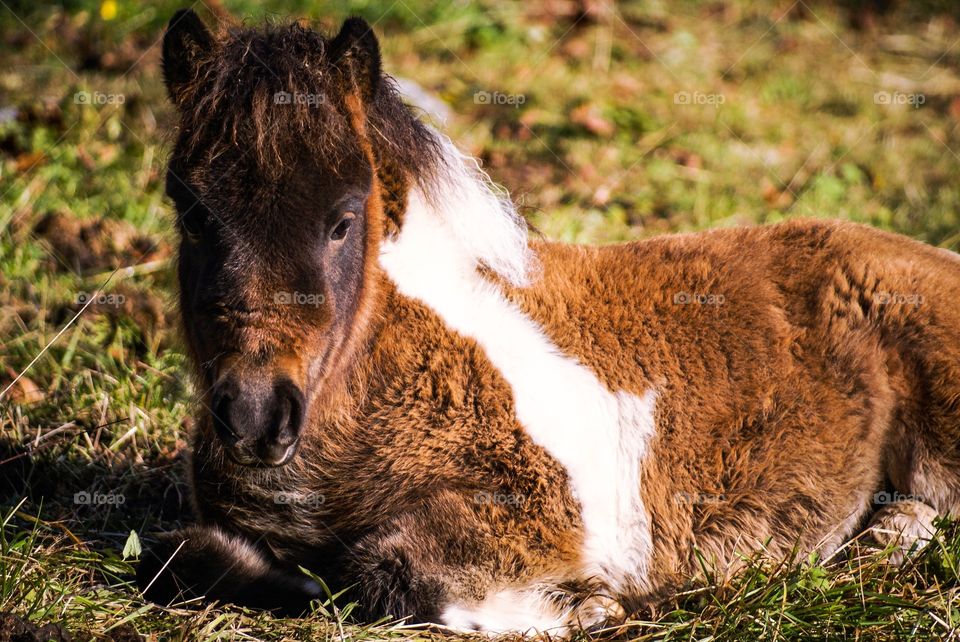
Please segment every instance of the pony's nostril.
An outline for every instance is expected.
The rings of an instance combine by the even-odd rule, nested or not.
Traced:
[[[232,423],[231,416],[231,411],[232,397],[228,392],[222,391],[218,391],[214,394],[213,401],[213,408],[212,410],[214,425],[217,432],[224,440],[231,443],[236,441],[239,437]]]
[[[297,387],[287,382],[282,382],[276,386],[276,395],[277,411],[275,425],[275,438],[277,443],[284,446],[288,446],[296,441],[299,436],[302,422],[303,410],[303,396]]]

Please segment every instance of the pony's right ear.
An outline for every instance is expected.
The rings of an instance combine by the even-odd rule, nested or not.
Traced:
[[[170,21],[163,39],[162,52],[162,65],[164,80],[171,99],[176,106],[181,106],[184,94],[184,88],[196,78],[199,61],[213,49],[214,40],[210,32],[192,9],[184,9],[176,12]]]
[[[376,92],[381,79],[381,57],[379,44],[371,26],[360,17],[351,17],[344,22],[339,33],[330,42],[330,54],[334,65],[344,70],[356,84],[364,100],[370,100]]]

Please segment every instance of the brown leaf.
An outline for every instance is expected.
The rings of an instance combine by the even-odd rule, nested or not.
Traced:
[[[950,102],[949,109],[949,113],[952,118],[957,121],[960,121],[960,97],[956,97]]]
[[[44,152],[40,151],[21,153],[15,158],[15,171],[18,173],[23,173],[46,161],[46,156]]]
[[[10,391],[10,398],[15,401],[22,404],[31,404],[42,400],[45,396],[45,394],[36,383],[26,376],[22,376],[13,386]],[[7,374],[11,380],[15,380],[18,374],[12,369],[8,367]]]
[[[764,199],[770,207],[777,209],[783,209],[789,206],[793,201],[793,195],[788,191],[777,188],[768,178],[764,178],[761,184],[761,193]]]
[[[587,103],[576,108],[571,112],[570,117],[572,122],[583,127],[590,132],[601,137],[608,137],[613,134],[615,129],[613,124],[602,116],[598,107],[594,105]]]

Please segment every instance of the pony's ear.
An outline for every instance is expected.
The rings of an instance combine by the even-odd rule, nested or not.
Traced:
[[[212,35],[195,12],[191,9],[184,9],[176,12],[170,21],[163,39],[162,52],[162,66],[164,79],[171,99],[177,106],[181,106],[184,93],[183,89],[196,78],[199,61],[212,50],[214,43]]]
[[[333,65],[346,72],[361,92],[362,98],[368,101],[374,96],[381,79],[381,60],[379,44],[371,26],[360,17],[351,17],[344,22],[337,36],[330,41],[330,58]]]

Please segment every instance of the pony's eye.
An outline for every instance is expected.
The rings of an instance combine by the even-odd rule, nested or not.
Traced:
[[[188,208],[180,217],[181,226],[185,235],[190,241],[195,242],[202,238],[207,219],[207,213],[203,206],[198,203]]]
[[[356,215],[352,212],[346,212],[331,232],[329,237],[333,241],[338,241],[343,239],[346,235]]]

